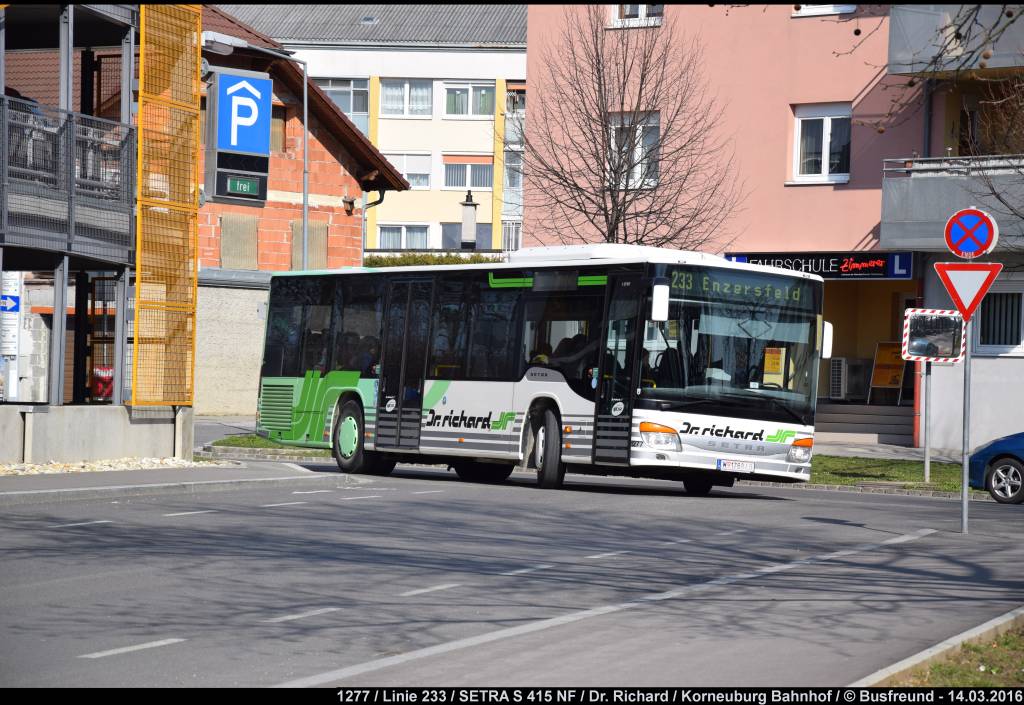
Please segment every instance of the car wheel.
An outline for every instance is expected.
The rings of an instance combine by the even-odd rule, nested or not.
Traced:
[[[561,432],[557,416],[553,410],[547,408],[538,414],[535,423],[534,460],[538,484],[541,488],[552,489],[561,487],[564,479],[565,467],[561,460]]]
[[[986,483],[990,494],[998,503],[1013,504],[1019,504],[1024,502],[1024,464],[1017,460],[1010,458],[1002,458],[991,464]]]
[[[341,472],[383,475],[389,474],[394,469],[395,461],[381,454],[364,449],[364,429],[362,409],[358,403],[350,399],[342,405],[332,439],[333,454]]]

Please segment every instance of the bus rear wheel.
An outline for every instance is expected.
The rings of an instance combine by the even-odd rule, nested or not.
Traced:
[[[460,461],[451,465],[460,479],[467,482],[474,482],[494,484],[504,482],[511,474],[513,470],[511,466],[479,464],[468,461]]]
[[[536,469],[538,486],[547,489],[554,489],[562,486],[565,473],[565,466],[561,459],[561,431],[558,418],[554,411],[549,408],[545,408],[534,416],[534,447],[533,451],[534,465]]]
[[[341,407],[332,440],[333,454],[341,472],[383,475],[389,474],[394,469],[395,461],[375,452],[364,450],[364,427],[362,410],[359,404],[353,400],[348,400]]]

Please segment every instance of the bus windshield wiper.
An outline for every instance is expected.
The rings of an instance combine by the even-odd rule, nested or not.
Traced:
[[[752,398],[749,394],[728,394],[729,397],[737,399],[747,399],[756,398],[759,400],[765,401],[770,405],[777,409],[782,411],[787,414],[798,423],[802,425],[808,425],[805,421],[802,415],[798,414],[787,406],[771,396],[765,396],[754,391]]]

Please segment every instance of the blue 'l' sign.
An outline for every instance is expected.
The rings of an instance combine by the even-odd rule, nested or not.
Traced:
[[[217,114],[217,149],[270,156],[272,80],[220,73],[218,77]]]

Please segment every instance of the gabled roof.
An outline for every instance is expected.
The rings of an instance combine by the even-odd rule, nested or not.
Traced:
[[[526,48],[527,5],[408,5],[404,4],[352,5],[255,5],[220,5],[223,9],[261,31],[283,42],[353,45],[470,47],[493,48]]]
[[[363,190],[409,190],[409,184],[332,100],[311,80],[307,80],[310,115],[318,120],[336,138],[343,148],[353,159],[342,166],[360,182]],[[274,40],[214,5],[203,5],[202,27],[204,31],[216,32],[246,40],[250,45],[283,51],[284,47]],[[275,76],[296,96],[302,96],[303,80],[301,67],[293,62],[281,59],[274,62]]]

